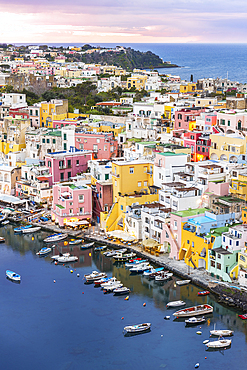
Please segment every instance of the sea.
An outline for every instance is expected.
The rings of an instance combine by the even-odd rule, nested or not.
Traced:
[[[0,247],[0,328],[0,359],[1,369],[12,370],[137,370],[191,370],[198,362],[200,370],[220,370],[245,369],[247,361],[247,323],[238,317],[239,311],[219,305],[212,294],[200,298],[197,294],[200,288],[192,284],[181,286],[176,285],[177,276],[161,285],[139,275],[131,275],[123,264],[115,264],[113,259],[105,257],[102,252],[97,252],[93,249],[81,250],[80,245],[69,246],[69,239],[58,243],[49,256],[41,258],[35,254],[44,244],[43,239],[49,234],[45,232],[23,235],[15,235],[11,224],[0,227],[0,234],[6,241]],[[184,321],[174,319],[175,309],[167,309],[166,304],[173,300],[184,300],[187,307],[199,304],[208,303],[214,307],[214,313],[208,316],[205,324],[195,327],[185,327]],[[123,284],[131,289],[128,301],[122,296],[106,294],[99,288],[95,288],[93,284],[85,284],[84,276],[93,270],[104,271],[110,276],[116,276]],[[229,329],[234,330],[231,347],[220,351],[206,351],[203,341],[210,338],[210,332],[214,327],[218,329]],[[123,333],[123,326],[151,322],[151,331],[143,334],[127,337]],[[55,265],[50,258],[51,254],[67,253],[78,256],[78,261],[70,265]],[[20,285],[5,278],[6,268],[21,274],[22,279]],[[165,320],[164,316],[170,316],[170,320]]]
[[[142,43],[131,43],[127,44],[121,44],[122,46],[129,47],[143,52],[150,51],[160,56],[165,61],[169,61],[173,64],[180,66],[180,68],[163,69],[159,69],[159,73],[178,75],[184,80],[190,81],[192,74],[194,82],[201,78],[227,78],[233,81],[237,81],[241,83],[247,83],[247,71],[246,67],[247,53],[247,44],[216,44],[178,43],[174,44],[170,43],[164,44],[154,43],[150,44]],[[67,47],[72,45],[77,46],[81,46],[85,44],[61,43],[43,43],[50,46],[60,46]],[[113,47],[120,45],[111,43],[92,44],[89,42],[92,46]]]

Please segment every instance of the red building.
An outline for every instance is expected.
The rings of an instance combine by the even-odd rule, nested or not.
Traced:
[[[25,109],[21,108],[10,108],[9,111],[9,116],[14,118],[29,119],[29,111]]]
[[[76,129],[75,134],[75,147],[80,150],[88,150],[93,151],[93,159],[108,160],[117,157],[118,149],[118,141],[114,138],[113,133],[107,133],[97,132],[95,133],[91,132],[87,132]]]
[[[113,203],[113,187],[112,182],[108,180],[109,181],[97,181],[95,186],[92,186],[92,190],[93,210],[93,217],[99,224],[100,220],[100,212],[109,212],[110,209]]]
[[[204,133],[200,132],[196,132],[192,131],[194,132],[188,132],[183,134],[184,140],[184,147],[190,147],[191,149],[191,161],[195,162],[209,159],[209,155],[211,143],[211,140],[209,134]]]

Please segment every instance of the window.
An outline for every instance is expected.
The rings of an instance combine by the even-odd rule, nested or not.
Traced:
[[[47,143],[50,143],[50,139],[47,139]]]
[[[53,139],[53,144],[55,144],[56,143],[56,139]]]
[[[98,137],[96,140],[97,143],[100,143],[100,139]]]
[[[73,214],[73,209],[69,209],[69,214]]]
[[[219,263],[217,263],[217,269],[221,270],[221,264]]]
[[[79,166],[79,160],[76,160],[76,166]]]
[[[64,144],[63,147],[64,145],[64,150],[67,150],[67,144],[65,142]]]
[[[177,221],[175,219],[174,224],[174,229],[177,230]]]
[[[236,241],[236,246],[239,246],[239,241]]]
[[[204,154],[205,151],[205,147],[202,147],[202,151]]]
[[[107,145],[104,145],[104,151],[107,151]]]
[[[144,173],[147,173],[147,167],[145,165],[144,169]]]
[[[141,187],[142,186],[142,182],[138,182],[138,187]]]
[[[80,207],[79,209],[80,213],[84,214],[84,207]]]
[[[117,180],[115,180],[115,186],[117,186]]]
[[[191,136],[191,140],[194,140],[194,136],[192,134]]]
[[[192,240],[192,247],[194,247],[194,242]]]
[[[64,173],[60,173],[60,180],[63,181],[64,179]]]
[[[64,140],[67,140],[67,135],[68,134],[64,133]]]
[[[63,166],[63,160],[59,161],[59,168],[62,168]]]
[[[223,236],[223,242],[225,242],[225,236]]]
[[[71,167],[71,160],[68,160],[68,167]]]
[[[93,145],[93,150],[94,152],[98,152],[98,145],[96,144]]]
[[[121,205],[120,208],[123,212],[123,205]]]
[[[197,147],[197,150],[200,151],[201,150],[200,147]]]
[[[51,167],[51,161],[48,161],[48,167]]]
[[[132,167],[129,168],[129,173],[132,174],[134,173],[134,168]]]
[[[147,181],[144,181],[144,187],[147,187]]]
[[[230,121],[228,119],[228,126],[230,126]]]
[[[43,143],[45,143],[45,139],[43,137],[42,142]]]
[[[211,259],[211,267],[215,267],[215,261],[212,261]]]
[[[84,143],[87,143],[87,139],[84,139]]]
[[[84,194],[80,194],[82,195],[79,195],[78,200],[79,198],[79,202],[84,202]]]

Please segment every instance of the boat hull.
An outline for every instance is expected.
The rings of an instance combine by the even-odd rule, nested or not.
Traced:
[[[174,314],[173,312],[173,316],[178,317],[176,318],[190,317],[202,315],[208,314],[213,312],[213,307],[207,304],[203,305],[201,305],[187,308],[177,311]]]
[[[51,236],[50,236],[44,239],[43,241],[46,243],[54,242],[66,239],[68,237],[67,234],[56,234]]]
[[[141,324],[129,326],[124,327],[124,330],[126,333],[135,334],[147,331],[151,329],[151,323],[145,323]]]

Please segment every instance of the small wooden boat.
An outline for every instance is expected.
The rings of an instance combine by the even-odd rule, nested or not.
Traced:
[[[150,330],[151,326],[151,323],[143,323],[141,324],[133,325],[129,326],[125,326],[124,329],[125,332],[128,333],[138,333],[143,332],[149,330]]]
[[[11,280],[13,281],[17,281],[20,282],[21,280],[21,276],[18,274],[12,271],[8,270],[6,270],[6,277]]]
[[[97,271],[94,271],[90,274],[84,275],[84,279],[85,278],[87,282],[94,282],[95,280],[99,280],[108,276],[107,275],[106,273],[101,273]]]
[[[121,288],[117,288],[113,290],[114,295],[124,295],[129,293],[130,291],[130,289],[126,287],[119,287]]]
[[[189,284],[191,281],[192,280],[180,280],[176,281],[176,284],[180,286],[183,285]]]
[[[108,248],[107,247],[106,245],[105,245],[103,246],[101,246],[94,248],[94,251],[103,251]]]
[[[176,311],[176,312],[172,314],[177,318],[184,317],[189,317],[187,316],[193,317],[195,316],[208,314],[213,312],[213,307],[208,304],[202,304],[204,305],[200,305],[182,309],[183,310]]]
[[[203,296],[208,295],[211,293],[208,291],[200,291],[202,292],[198,292],[198,296]]]
[[[215,341],[209,341],[209,342],[205,344],[207,348],[211,349],[215,349],[226,348],[230,346],[231,344],[231,340],[229,339],[219,339]]]
[[[240,314],[242,315],[238,315],[242,320],[246,320],[247,318],[247,314]]]
[[[71,239],[69,243],[69,245],[75,245],[79,244],[83,242],[83,239]]]
[[[177,307],[181,306],[186,305],[186,302],[182,301],[183,300],[180,300],[176,301],[172,301],[167,303],[166,307]]]
[[[44,248],[40,248],[42,249],[36,253],[36,255],[41,256],[47,255],[47,254],[51,252],[52,249],[48,247],[42,247]]]
[[[22,230],[22,232],[21,230],[22,234],[33,233],[38,231],[42,228],[40,227],[30,227],[32,228],[27,228]]]
[[[66,239],[68,235],[64,233],[56,233],[58,234],[54,234],[49,236],[43,240],[44,242],[48,243],[62,240]]]
[[[217,337],[225,336],[223,337],[228,336],[232,336],[234,332],[235,331],[230,330],[226,330],[222,329],[224,330],[211,330],[210,333],[212,336],[219,336]]]
[[[82,250],[91,248],[94,244],[94,242],[89,243],[85,244],[80,247]]]
[[[206,322],[206,319],[204,317],[200,318],[192,317],[186,320],[185,321],[186,326],[191,326],[201,324]]]
[[[4,237],[0,237],[0,243],[4,243],[5,242],[5,238]]]

